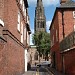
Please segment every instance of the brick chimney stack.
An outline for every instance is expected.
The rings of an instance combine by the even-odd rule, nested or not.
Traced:
[[[66,2],[68,0],[60,0],[60,4],[62,4]]]

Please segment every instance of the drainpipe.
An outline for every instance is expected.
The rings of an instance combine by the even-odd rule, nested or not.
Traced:
[[[64,11],[62,10],[61,14],[62,12],[62,25],[63,31],[62,29],[63,38],[64,40],[65,36],[64,27],[65,23],[64,25]],[[64,58],[64,54],[62,54],[62,68],[64,75],[65,73],[65,63],[63,62],[65,62]]]
[[[62,25],[63,29],[62,34],[63,32],[63,39],[65,37],[64,26],[64,11],[62,11]]]

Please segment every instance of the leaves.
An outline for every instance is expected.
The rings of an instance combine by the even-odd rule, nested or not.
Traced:
[[[45,32],[41,32],[39,33],[35,33],[33,36],[33,41],[34,45],[38,46],[37,47],[37,51],[38,50],[40,54],[45,54],[45,55],[50,53],[50,33]]]

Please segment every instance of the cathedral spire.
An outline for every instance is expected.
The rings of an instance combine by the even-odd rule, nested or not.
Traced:
[[[35,17],[34,28],[35,32],[46,31],[46,18],[45,17],[43,4],[42,0],[37,0],[37,5],[35,11]]]
[[[37,0],[37,6],[43,6],[42,0]]]

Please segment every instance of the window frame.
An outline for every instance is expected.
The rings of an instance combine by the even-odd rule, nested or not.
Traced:
[[[75,20],[75,11],[73,11],[73,17]]]

